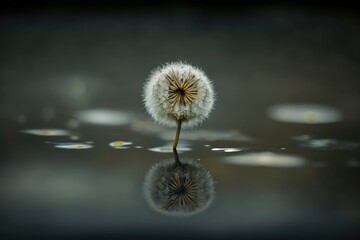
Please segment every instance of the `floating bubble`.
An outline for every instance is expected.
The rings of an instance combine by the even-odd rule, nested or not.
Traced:
[[[233,152],[239,152],[243,150],[239,148],[213,148],[210,150],[214,151],[223,152],[228,152],[226,153]]]
[[[66,136],[71,134],[71,132],[67,130],[59,129],[28,129],[24,130],[21,130],[22,133],[30,134],[40,136]]]
[[[89,109],[91,110],[86,110],[78,112],[75,116],[79,121],[90,124],[103,125],[115,126],[124,125],[130,122],[130,117],[129,113],[121,111],[105,109]]]
[[[60,143],[62,144],[58,144],[54,146],[55,148],[68,149],[88,149],[93,148],[93,145],[81,143]]]
[[[306,164],[306,160],[300,157],[295,155],[274,153],[272,152],[256,152],[254,153],[247,153],[235,156],[229,156],[224,158],[224,162],[231,164],[247,166],[258,167],[266,167],[287,168],[298,167],[302,166]]]
[[[273,119],[278,121],[290,123],[315,124],[320,124],[337,122],[342,120],[342,115],[338,109],[328,106],[312,104],[281,104],[274,106],[270,107],[267,112],[268,116]]]
[[[126,146],[129,145],[134,144],[131,142],[119,141],[115,141],[110,143],[109,142],[109,146],[110,146],[116,149],[127,149],[130,148]]]
[[[162,147],[149,148],[148,150],[155,152],[166,153],[172,153],[173,151],[173,150],[172,146],[160,146]],[[177,151],[180,153],[181,152],[191,151],[191,148],[187,147],[177,147]]]
[[[237,141],[250,141],[254,140],[252,138],[241,133],[236,130],[227,131],[205,130],[193,130],[189,131],[182,131],[181,134],[181,139],[184,140],[195,140],[216,141],[220,140]],[[174,139],[174,132],[172,131],[166,131],[160,133],[159,137],[164,140],[169,141]]]

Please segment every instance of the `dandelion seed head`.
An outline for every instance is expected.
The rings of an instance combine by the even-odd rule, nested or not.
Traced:
[[[172,127],[176,126],[177,120],[181,120],[183,128],[189,128],[197,126],[203,122],[209,115],[214,105],[214,90],[211,82],[202,70],[186,63],[178,62],[166,64],[163,66],[154,70],[150,75],[144,86],[144,102],[147,110],[154,119],[161,124],[167,126]]]
[[[190,216],[203,211],[209,206],[212,201],[214,194],[214,182],[212,177],[208,170],[200,165],[198,162],[191,160],[183,160],[181,166],[175,166],[172,159],[155,164],[148,172],[145,178],[144,185],[144,194],[147,201],[151,207],[157,211],[166,215],[177,216]]]

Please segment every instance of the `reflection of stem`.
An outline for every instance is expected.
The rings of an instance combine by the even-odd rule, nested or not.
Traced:
[[[175,159],[175,163],[173,167],[176,168],[178,166],[182,166],[182,165],[179,158],[178,153],[176,149],[177,148],[173,148],[173,151]]]
[[[176,148],[178,144],[180,133],[181,129],[181,125],[182,121],[180,118],[178,121],[177,119],[177,125],[176,134],[173,145],[173,150],[176,150]]]

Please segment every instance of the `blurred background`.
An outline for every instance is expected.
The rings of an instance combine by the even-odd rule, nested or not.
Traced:
[[[241,1],[236,4],[226,1],[159,1],[126,3],[115,1],[48,1],[2,1],[0,23],[0,233],[1,239],[185,239],[263,239],[267,238],[306,239],[323,237],[327,239],[359,239],[360,235],[360,44],[360,16],[356,1],[344,1],[324,4],[319,1],[301,1],[297,3],[258,1]],[[173,158],[169,147],[176,130],[159,127],[146,113],[141,98],[143,84],[152,69],[164,63],[178,60],[186,61],[203,69],[212,80],[217,94],[215,111],[197,130],[182,132],[179,149],[180,157],[197,160],[210,171],[216,183],[216,194],[211,206],[200,214],[186,218],[164,216],[147,206],[142,190],[144,176],[151,166],[162,160]]]

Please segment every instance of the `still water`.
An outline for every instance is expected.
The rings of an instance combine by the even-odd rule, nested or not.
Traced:
[[[339,238],[360,236],[360,149],[359,18],[335,12],[308,12],[304,10],[270,9],[218,15],[176,10],[171,14],[160,11],[156,14],[112,13],[53,14],[36,13],[3,17],[0,26],[1,53],[0,112],[1,151],[0,180],[0,235],[17,239],[66,237],[85,238],[104,237],[120,239],[148,238],[192,238],[196,239],[294,237],[307,239],[313,237]],[[141,98],[143,84],[151,69],[165,62],[185,60],[202,68],[213,81],[216,92],[215,109],[203,125],[193,130],[182,130],[178,147],[178,158],[194,173],[200,172],[201,178],[192,177],[204,186],[203,197],[192,195],[182,201],[201,202],[184,214],[169,214],[152,206],[145,180],[157,167],[175,161],[171,145],[176,130],[160,127],[146,114]],[[193,191],[195,183],[189,182],[187,186]]]

